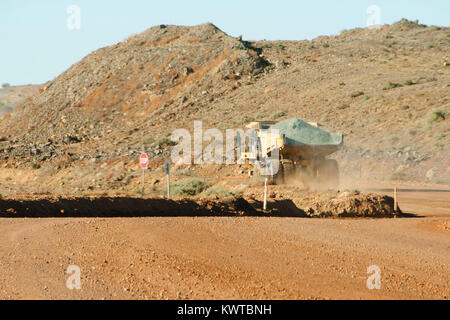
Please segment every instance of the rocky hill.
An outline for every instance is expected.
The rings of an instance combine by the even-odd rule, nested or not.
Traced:
[[[37,93],[40,87],[39,85],[12,86],[7,85],[9,84],[4,84],[2,88],[0,88],[0,116],[10,112],[17,106],[25,102],[28,98]]]
[[[279,120],[295,117],[319,122],[326,130],[345,133],[346,147],[335,156],[340,160],[344,174],[350,177],[359,176],[381,179],[397,179],[450,183],[450,101],[450,28],[433,27],[403,20],[391,26],[383,26],[381,30],[359,29],[344,31],[338,36],[323,36],[310,41],[243,41],[229,36],[210,23],[194,27],[156,26],[121,43],[95,51],[42,88],[39,93],[0,120],[0,134],[5,141],[0,144],[0,160],[8,166],[16,166],[23,162],[54,163],[66,158],[65,166],[91,160],[135,159],[144,143],[152,158],[159,159],[168,154],[167,136],[173,129],[182,128],[192,130],[194,120],[204,120],[204,126],[222,129],[242,127],[247,121],[264,119]]]

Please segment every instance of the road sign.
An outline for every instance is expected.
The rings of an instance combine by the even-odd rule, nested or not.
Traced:
[[[142,153],[144,154],[141,154],[140,159],[140,165],[142,169],[147,169],[149,164],[149,159],[147,154],[146,153]]]
[[[166,174],[170,174],[170,162],[168,161],[166,161],[164,165],[164,169]]]

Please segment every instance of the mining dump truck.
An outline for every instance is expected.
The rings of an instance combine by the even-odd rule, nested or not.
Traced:
[[[250,139],[250,149],[241,153],[241,157],[249,167],[249,175],[262,174],[257,168],[267,166],[261,162],[266,162],[270,158],[278,164],[276,172],[267,174],[275,184],[295,183],[300,182],[308,189],[337,189],[339,185],[339,166],[337,161],[326,158],[339,150],[343,145],[343,134],[336,134],[330,133],[320,128],[318,123],[308,122],[298,119],[293,119],[279,122],[268,121],[252,122],[246,128],[252,132],[254,137]]]

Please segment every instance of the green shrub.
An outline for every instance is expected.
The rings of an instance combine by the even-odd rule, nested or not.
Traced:
[[[286,114],[284,111],[277,111],[279,112],[275,112],[271,117],[272,120],[276,120],[287,115]]]
[[[383,88],[383,90],[395,89],[396,88],[403,87],[403,85],[399,83],[396,83],[390,82],[388,87]]]
[[[364,93],[363,91],[357,91],[359,92],[352,93],[351,96],[352,98],[356,98],[365,94]]]
[[[40,169],[41,167],[41,165],[36,163],[32,163],[32,168],[35,169]]]
[[[277,46],[280,51],[284,51],[286,48],[283,44],[279,43],[278,46]]]
[[[174,195],[183,196],[194,196],[201,193],[210,187],[210,183],[206,182],[206,181],[193,178],[189,178],[189,179],[182,180],[172,185],[172,191]]]
[[[397,44],[397,42],[395,41],[391,43],[386,46],[390,48],[393,46]]]
[[[3,83],[2,86],[3,89],[6,89],[10,87],[10,84],[8,83]]]
[[[168,147],[177,145],[178,144],[167,137],[165,137],[161,138],[158,142],[158,145],[161,147]]]
[[[445,113],[439,110],[436,110],[431,112],[428,117],[428,121],[430,124],[435,122],[439,122],[445,120],[446,118]]]
[[[405,83],[405,85],[409,85],[408,86],[416,84],[415,83],[415,82],[411,80],[407,80]]]
[[[234,121],[234,125],[239,126],[250,123],[251,122],[255,121],[255,118],[250,116],[245,116],[240,119]]]

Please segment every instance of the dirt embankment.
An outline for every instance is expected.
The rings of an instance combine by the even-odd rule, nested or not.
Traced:
[[[284,199],[274,199],[269,202],[269,207],[266,212],[262,211],[262,203],[254,199],[250,200],[232,197],[220,200],[213,200],[199,199],[195,200],[183,199],[176,200],[158,199],[148,199],[124,197],[41,197],[17,199],[6,199],[0,200],[0,217],[12,218],[35,217],[156,217],[173,217],[248,216],[299,217],[365,217],[376,218],[395,217],[393,199],[387,196],[365,195],[351,195],[343,193],[338,199],[324,200],[317,200],[322,197],[317,193],[308,195],[301,199],[290,200]]]

